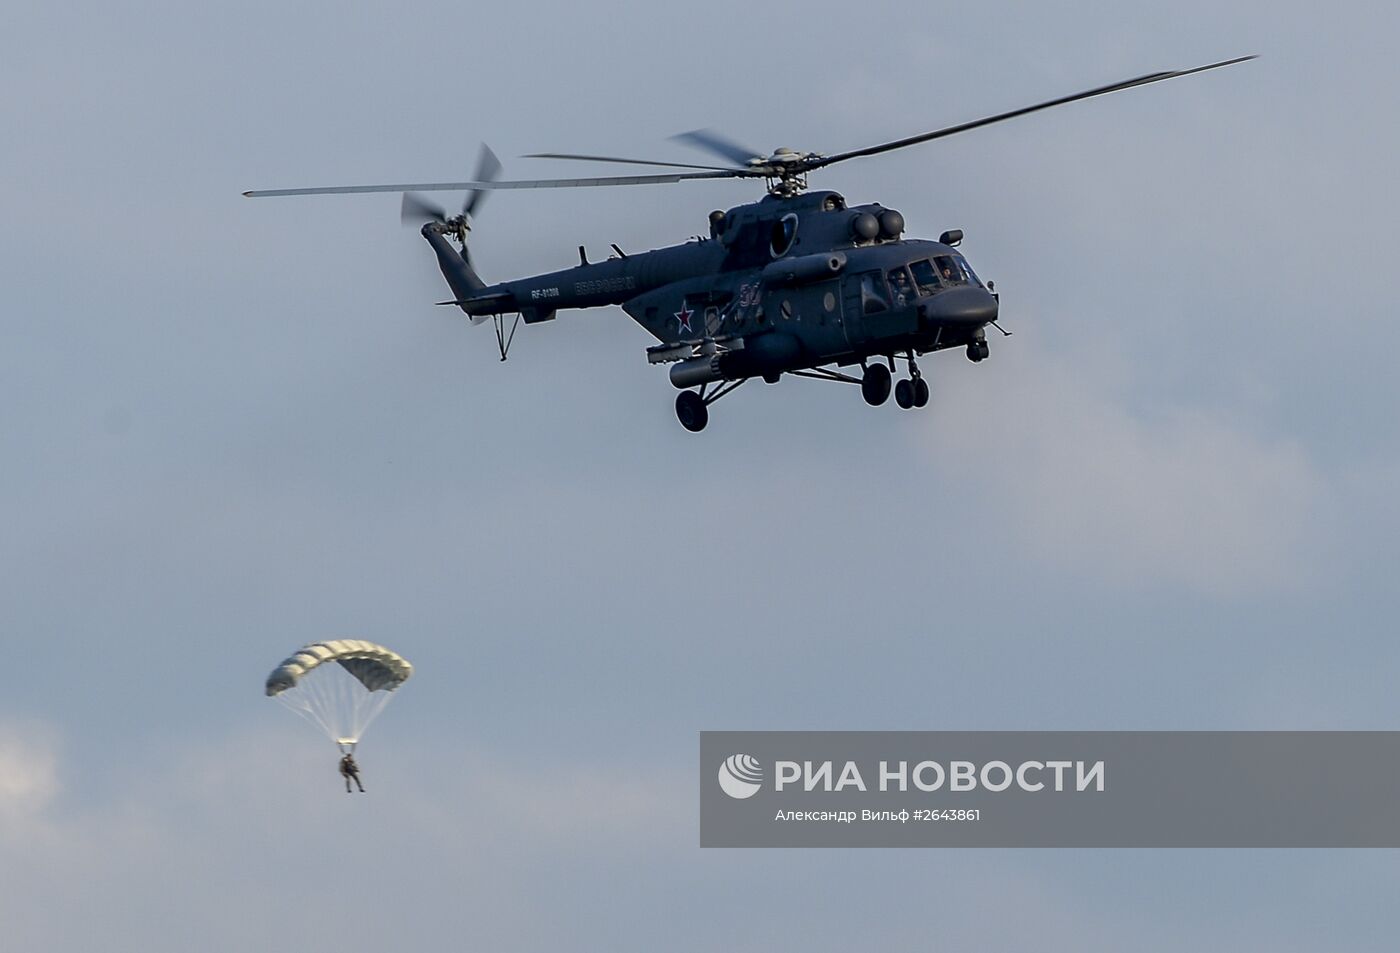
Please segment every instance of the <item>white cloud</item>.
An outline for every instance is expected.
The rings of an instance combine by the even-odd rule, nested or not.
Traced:
[[[1218,411],[1172,406],[1151,413],[1132,410],[1100,361],[1082,355],[1066,360],[1038,348],[1005,348],[993,359],[1004,362],[996,374],[964,375],[948,392],[935,419],[936,435],[930,450],[940,465],[982,484],[978,505],[989,513],[1001,510],[1011,523],[1011,533],[1041,561],[1103,581],[1184,586],[1206,594],[1237,594],[1287,585],[1299,577],[1307,560],[1307,546],[1328,496],[1326,482],[1297,443],[1253,434]]]
[[[693,846],[694,794],[690,776],[579,757],[518,759],[437,740],[437,748],[383,746],[361,758],[369,791],[365,796],[343,794],[333,748],[295,739],[296,724],[284,732],[241,732],[158,753],[51,807],[61,766],[55,744],[32,742],[33,732],[0,729],[0,760],[13,826],[0,814],[0,873],[11,887],[0,894],[0,918],[15,949],[87,950],[104,935],[122,937],[123,945],[151,950],[248,948],[276,936],[278,946],[424,944],[442,928],[477,936],[496,949],[534,934],[541,948],[561,941],[546,913],[553,905],[584,903],[598,893],[585,887],[562,901],[537,886],[580,867],[617,874],[633,863]],[[396,915],[366,919],[345,906],[347,889]],[[53,900],[60,897],[84,917],[54,916]]]
[[[50,733],[36,726],[13,723],[0,723],[0,838],[4,837],[9,827],[21,827],[35,820],[51,802],[59,790],[57,749]]]

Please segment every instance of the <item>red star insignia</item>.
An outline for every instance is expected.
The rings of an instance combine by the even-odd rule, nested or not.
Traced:
[[[672,315],[678,322],[678,332],[682,330],[688,333],[693,333],[690,321],[695,311],[689,310],[683,302],[682,309]]]

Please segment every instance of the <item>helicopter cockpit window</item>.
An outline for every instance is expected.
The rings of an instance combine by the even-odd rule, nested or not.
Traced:
[[[914,297],[912,284],[907,271],[902,266],[891,270],[886,274],[893,297],[894,307],[903,307]]]
[[[934,259],[934,264],[940,279],[945,286],[963,285],[967,283],[967,279],[958,261],[953,256],[941,256]]]
[[[929,296],[937,292],[941,287],[934,267],[930,261],[926,260],[915,261],[910,266],[917,289],[920,296]]]
[[[981,283],[966,261],[958,255],[935,257],[934,262],[938,274],[944,285],[961,285],[972,284],[980,286]]]
[[[980,287],[982,286],[982,282],[973,271],[966,259],[961,256],[956,256],[956,259],[969,282]]]
[[[798,224],[798,216],[794,213],[789,213],[773,224],[771,239],[771,251],[774,258],[779,258],[786,254],[791,248],[796,235]]]
[[[889,309],[889,304],[885,297],[884,284],[880,272],[868,272],[860,276],[860,290],[863,313],[867,315],[882,312]]]

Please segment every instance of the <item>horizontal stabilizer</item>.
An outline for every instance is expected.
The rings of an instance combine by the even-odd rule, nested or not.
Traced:
[[[435,302],[436,306],[455,306],[467,309],[475,309],[478,313],[469,313],[470,318],[473,325],[484,323],[493,311],[492,306],[500,306],[500,314],[515,311],[513,294],[506,292],[492,294]],[[480,310],[485,305],[485,311]]]
[[[502,304],[513,302],[514,296],[508,292],[501,292],[488,295],[472,296],[472,297],[434,302],[439,306],[449,305],[458,306],[464,306]],[[511,307],[511,311],[516,310]]]

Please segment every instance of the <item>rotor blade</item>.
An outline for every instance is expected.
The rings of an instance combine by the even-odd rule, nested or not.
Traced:
[[[501,172],[502,166],[499,160],[489,147],[483,142],[475,172],[475,178],[480,181],[495,181]],[[470,217],[483,203],[487,193],[482,190],[472,190],[464,199],[462,211],[465,216]]]
[[[762,158],[764,154],[734,142],[711,130],[701,129],[675,135],[669,138],[682,142],[727,159],[740,166],[747,166],[751,158]]]
[[[412,183],[245,191],[244,197],[266,197],[296,195],[430,191],[503,190],[661,184],[693,179],[722,179],[749,176],[743,169],[725,171],[569,179],[552,179],[486,182],[480,181],[433,183]]]
[[[1030,106],[895,141],[817,159],[806,164],[806,168],[818,168],[849,159],[877,154],[952,135],[1052,107],[1135,87],[1232,65],[1254,59],[1257,55],[1247,55],[1186,70],[1158,72],[1100,87]]]
[[[655,166],[720,171],[732,171],[731,167],[723,167],[664,161],[642,160],[616,157],[553,153],[543,153],[521,156],[525,158],[541,158],[575,160],[645,165]]]
[[[405,192],[402,197],[401,212],[401,222],[406,225],[417,225],[429,220],[441,222],[446,221],[446,212],[442,207],[426,201],[421,197],[410,192]]]

